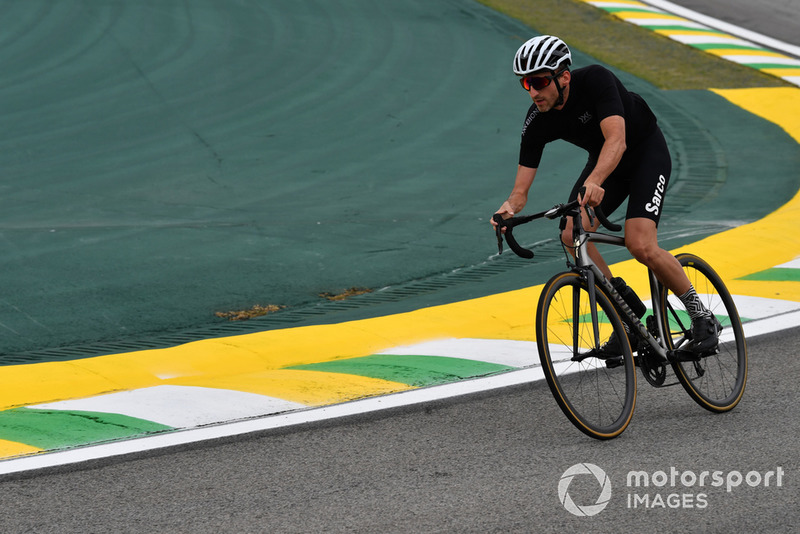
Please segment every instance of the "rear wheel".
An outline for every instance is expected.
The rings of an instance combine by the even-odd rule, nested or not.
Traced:
[[[731,296],[719,275],[703,260],[696,256],[682,253],[677,258],[706,308],[713,312],[722,327],[718,349],[715,353],[704,355],[697,361],[673,363],[673,368],[680,382],[691,397],[701,406],[713,412],[725,412],[735,407],[742,398],[747,378],[747,352],[745,339],[739,315]],[[670,349],[679,349],[690,340],[691,321],[680,299],[663,287],[660,297],[664,312],[665,332],[668,332],[667,341]]]
[[[593,322],[588,286],[578,273],[566,272],[554,276],[545,286],[540,297],[536,319],[537,342],[543,371],[552,393],[563,412],[578,429],[595,439],[611,439],[622,433],[632,418],[636,395],[636,374],[630,346],[621,320],[607,296],[595,285],[596,314]],[[614,357],[601,357],[596,349],[608,342],[613,331],[619,341],[619,354]]]

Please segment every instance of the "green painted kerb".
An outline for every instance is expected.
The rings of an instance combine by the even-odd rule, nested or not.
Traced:
[[[687,324],[691,323],[688,313],[682,310],[675,310],[669,313],[677,316],[683,324]],[[715,316],[723,326],[730,326],[731,322],[729,316],[719,313],[719,310],[711,310],[715,312]],[[600,323],[609,323],[607,316],[602,312],[598,312],[598,319]],[[648,317],[652,315],[652,310],[648,309],[644,316],[640,319],[645,324],[648,318]],[[581,321],[589,323],[591,322],[591,317],[588,313],[581,316]],[[745,323],[753,320],[745,317],[740,317],[741,322]],[[670,321],[674,321],[672,317]]]
[[[800,269],[792,268],[771,268],[766,270],[755,273],[739,278],[739,280],[766,281],[796,282],[800,281]]]
[[[77,411],[44,410],[25,408],[18,408],[0,412],[0,439],[21,443],[48,450],[84,445],[91,443],[138,436],[173,429],[171,427],[145,420],[117,414]]]
[[[516,368],[493,363],[456,358],[432,356],[408,355],[372,355],[363,357],[347,359],[290,367],[289,369],[322,371],[355,375],[397,382],[413,386],[420,387],[452,382],[462,379],[487,375],[512,370]]]

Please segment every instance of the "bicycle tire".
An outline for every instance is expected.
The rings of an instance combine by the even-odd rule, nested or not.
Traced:
[[[717,413],[729,411],[737,405],[743,396],[747,379],[747,348],[740,317],[730,293],[720,277],[707,262],[692,254],[679,254],[677,259],[706,307],[712,311],[723,326],[717,354],[706,356],[696,362],[673,362],[672,366],[679,381],[692,399],[705,409]],[[662,286],[660,297],[663,313],[664,331],[669,333],[667,339],[668,349],[678,348],[686,342],[690,321],[683,305],[677,297]]]
[[[563,413],[583,433],[596,439],[604,440],[618,437],[630,423],[635,406],[636,394],[636,374],[630,345],[621,320],[612,303],[600,287],[596,286],[597,317],[600,337],[598,346],[602,346],[614,331],[621,342],[621,365],[613,368],[606,363],[610,360],[588,355],[594,345],[594,329],[590,311],[588,285],[577,272],[565,272],[556,275],[545,284],[538,303],[536,318],[537,345],[543,372],[551,391]]]

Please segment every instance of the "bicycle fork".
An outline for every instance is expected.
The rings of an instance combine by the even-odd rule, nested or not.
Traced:
[[[596,289],[595,282],[596,276],[594,270],[590,269],[585,272],[586,280],[589,298],[589,307],[593,329],[594,347],[595,351],[600,348],[599,320],[597,310]],[[573,303],[573,317],[579,317],[579,303],[578,292],[576,292]],[[576,327],[573,331],[573,337],[574,347],[578,347],[578,330]]]

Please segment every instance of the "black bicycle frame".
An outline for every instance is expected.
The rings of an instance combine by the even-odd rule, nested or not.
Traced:
[[[632,326],[636,329],[639,336],[650,345],[654,352],[662,359],[662,363],[669,363],[667,350],[650,332],[640,319],[630,308],[619,293],[590,258],[586,246],[591,242],[625,247],[624,237],[611,235],[598,232],[580,230],[581,218],[579,213],[573,216],[573,247],[575,251],[576,270],[585,276],[587,284],[590,302],[590,306],[595,338],[595,348],[599,348],[599,339],[595,283],[599,281],[606,292],[625,315]],[[660,338],[666,340],[666,334],[663,330],[663,311],[658,298],[662,291],[661,285],[652,270],[648,269],[652,306],[656,327]]]

